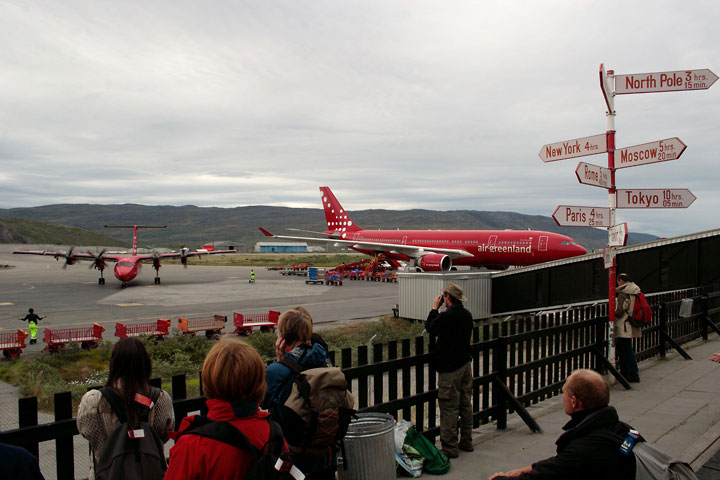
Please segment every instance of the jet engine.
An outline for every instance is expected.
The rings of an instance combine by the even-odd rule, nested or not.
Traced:
[[[417,261],[417,265],[425,272],[434,271],[450,271],[452,264],[450,257],[444,254],[428,254],[423,256]]]

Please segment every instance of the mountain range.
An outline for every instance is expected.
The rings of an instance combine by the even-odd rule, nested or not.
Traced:
[[[325,221],[323,209],[252,206],[229,208],[187,206],[153,206],[134,204],[57,204],[28,208],[0,209],[0,221],[5,223],[7,235],[0,235],[0,242],[13,243],[10,239],[19,232],[13,230],[12,221],[2,219],[22,219],[84,229],[114,239],[121,244],[131,245],[131,231],[105,229],[103,225],[167,225],[167,229],[139,230],[139,245],[145,247],[165,247],[176,248],[180,246],[198,247],[203,244],[215,242],[229,243],[244,251],[252,251],[256,242],[269,240],[256,227],[262,226],[274,233],[294,235],[286,230],[292,228],[318,232],[324,230]],[[602,249],[607,242],[607,230],[588,227],[559,227],[551,217],[527,215],[511,212],[463,210],[439,211],[415,209],[398,211],[379,209],[348,211],[355,223],[365,229],[450,229],[483,230],[522,229],[541,230],[566,234],[589,250]],[[658,238],[650,234],[629,233],[628,244],[648,242]],[[19,234],[28,241],[20,243],[71,243],[62,239],[39,241],[31,235]]]

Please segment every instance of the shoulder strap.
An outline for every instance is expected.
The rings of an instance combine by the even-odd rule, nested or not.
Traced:
[[[188,434],[193,434],[217,440],[243,450],[248,451],[257,459],[261,455],[261,451],[254,446],[240,430],[229,422],[219,421],[214,421],[202,416],[195,416],[195,418],[189,427],[181,433],[178,437]],[[272,437],[272,423],[271,425],[271,439]]]
[[[102,395],[106,400],[115,414],[120,423],[125,423],[127,420],[125,408],[121,400],[110,387],[103,387],[100,391]]]
[[[282,364],[286,366],[292,371],[296,374],[302,373],[302,369],[298,362],[293,359],[286,357],[279,362]]]

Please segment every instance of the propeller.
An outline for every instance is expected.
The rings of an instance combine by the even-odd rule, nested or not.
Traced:
[[[71,246],[68,251],[64,254],[65,261],[62,268],[66,269],[68,265],[72,265],[75,264],[75,258],[72,254],[75,247]]]
[[[89,267],[90,269],[95,268],[101,271],[106,267],[106,262],[103,256],[107,249],[102,249],[98,254],[94,255],[90,252],[87,253],[92,256],[93,260]]]

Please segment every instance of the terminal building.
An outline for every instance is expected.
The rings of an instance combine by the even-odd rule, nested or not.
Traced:
[[[259,242],[255,244],[255,253],[305,253],[309,251],[306,243],[296,242]]]

